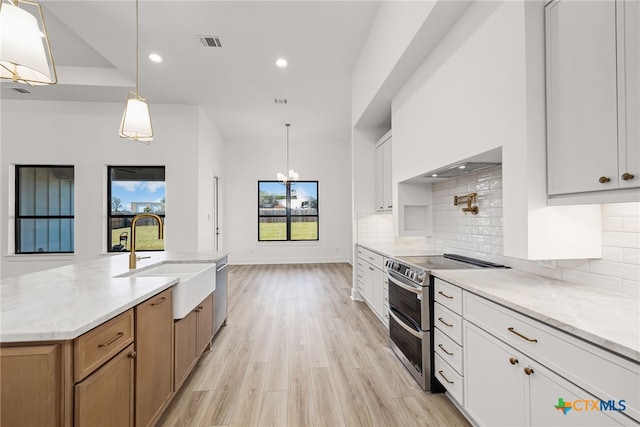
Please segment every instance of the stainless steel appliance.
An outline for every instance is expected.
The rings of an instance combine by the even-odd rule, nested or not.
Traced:
[[[216,288],[214,292],[214,306],[213,310],[214,324],[213,322],[214,330],[213,328],[214,334],[224,325],[226,325],[227,317],[227,257],[224,257],[216,262]]]
[[[386,264],[389,287],[389,317],[390,347],[424,390],[443,391],[443,386],[432,376],[433,368],[433,345],[431,333],[433,322],[433,278],[430,274],[431,270],[440,269],[507,268],[501,265],[452,254],[438,256],[398,257],[389,259]]]

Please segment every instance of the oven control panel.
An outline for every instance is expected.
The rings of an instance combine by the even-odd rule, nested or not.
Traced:
[[[422,269],[417,269],[403,263],[393,259],[388,259],[386,263],[386,267],[390,270],[396,271],[396,272],[414,282],[421,285],[425,278],[425,273]]]

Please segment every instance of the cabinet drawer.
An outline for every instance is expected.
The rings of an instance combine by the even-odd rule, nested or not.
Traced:
[[[360,246],[357,246],[357,256],[360,258],[364,258],[364,248]]]
[[[75,382],[79,382],[96,369],[134,341],[134,321],[133,308],[127,311],[84,334],[74,340],[74,378]]]
[[[465,318],[535,360],[602,400],[626,400],[626,414],[640,421],[640,364],[629,361],[577,338],[475,295],[466,292],[464,296]]]
[[[459,345],[462,345],[462,321],[460,316],[448,309],[438,303],[434,303],[434,325]]]
[[[451,396],[461,405],[463,405],[463,377],[456,372],[437,354],[434,355],[435,376],[447,390]]]
[[[377,253],[367,249],[364,249],[364,260],[368,262],[374,266],[382,270],[384,269],[384,257],[381,255]]]
[[[434,295],[434,300],[458,314],[462,316],[462,289],[456,286],[450,284],[438,278],[435,278]]]
[[[434,351],[443,358],[458,374],[463,375],[463,360],[462,347],[456,343],[442,332],[439,328],[434,328]]]

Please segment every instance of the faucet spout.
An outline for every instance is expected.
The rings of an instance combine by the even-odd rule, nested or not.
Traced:
[[[131,223],[131,241],[130,248],[129,265],[129,269],[135,269],[137,260],[135,253],[136,231],[137,221],[142,218],[155,218],[158,224],[158,239],[164,239],[163,227],[162,218],[155,214],[146,213],[142,213],[144,214],[139,214],[134,217]]]

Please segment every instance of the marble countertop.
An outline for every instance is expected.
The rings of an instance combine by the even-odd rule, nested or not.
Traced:
[[[0,284],[0,342],[23,342],[73,339],[119,314],[176,284],[179,280],[176,276],[158,277],[113,277],[129,272],[128,263],[129,253],[106,257],[102,259],[36,272],[2,280]],[[229,251],[184,253],[160,252],[145,252],[138,255],[151,257],[138,261],[136,271],[166,262],[190,262],[213,263],[227,256]]]
[[[408,247],[404,244],[385,243],[367,242],[358,242],[357,245],[368,249],[387,257],[408,256],[421,256],[442,255],[442,252],[438,252],[427,248],[415,247]]]
[[[490,269],[481,270],[432,270],[433,275],[473,293],[486,298],[551,326],[636,361],[640,363],[640,297],[625,295],[602,291],[594,287],[571,283],[516,270]]]

